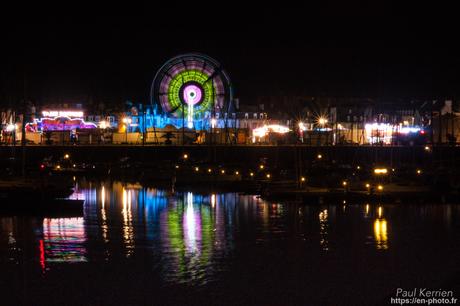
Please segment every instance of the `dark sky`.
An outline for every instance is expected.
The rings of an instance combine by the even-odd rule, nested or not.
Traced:
[[[245,103],[251,103],[257,96],[278,95],[316,95],[388,97],[409,97],[456,96],[460,91],[460,51],[456,43],[458,26],[455,19],[442,14],[447,10],[434,11],[428,6],[421,16],[410,7],[404,10],[390,5],[355,5],[291,6],[287,3],[266,4],[252,7],[223,2],[205,3],[193,2],[183,3],[171,1],[171,5],[129,6],[116,4],[80,6],[75,2],[44,6],[41,2],[32,7],[16,7],[3,10],[2,26],[3,50],[0,85],[2,101],[15,99],[22,91],[25,72],[28,97],[42,102],[91,99],[118,102],[128,100],[147,102],[150,84],[157,69],[170,57],[187,52],[200,52],[208,54],[221,62],[233,81],[236,95]]]

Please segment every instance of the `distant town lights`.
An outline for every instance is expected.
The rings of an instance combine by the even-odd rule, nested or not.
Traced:
[[[17,128],[16,124],[8,124],[6,127],[6,131],[8,132],[12,132],[16,130]]]
[[[321,116],[318,118],[318,122],[320,125],[324,125],[328,123],[328,122],[327,118]]]
[[[44,117],[66,117],[73,118],[71,117],[78,118],[82,118],[84,115],[83,111],[64,111],[46,110],[41,112]]]
[[[374,173],[378,175],[383,174],[387,174],[388,172],[389,171],[385,168],[375,168],[374,171]]]
[[[106,129],[107,127],[107,122],[105,121],[100,121],[99,123],[99,127],[102,129]]]

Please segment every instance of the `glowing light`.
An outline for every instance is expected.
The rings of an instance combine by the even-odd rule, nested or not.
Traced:
[[[183,157],[183,159],[188,159],[188,154],[184,154]]]
[[[299,122],[298,124],[300,132],[301,131],[307,131],[307,127],[305,126],[303,122]]]
[[[404,127],[400,128],[399,132],[403,134],[416,133],[421,131],[421,128],[417,127]]]
[[[366,188],[370,188],[370,184],[368,183],[366,183],[365,186]]]
[[[420,169],[417,169],[416,172],[419,176],[422,172]]]
[[[122,119],[122,122],[128,125],[131,124],[132,120],[131,118],[126,117]]]
[[[213,172],[212,171],[211,167],[210,169],[209,167],[207,171],[209,172],[207,173],[209,173]]]
[[[76,164],[73,164],[73,168],[76,168]]]
[[[320,154],[318,154],[317,157],[317,159],[322,159],[322,155]]]
[[[175,165],[175,168],[178,169],[179,169],[179,165]]]
[[[369,124],[365,124],[365,129],[367,137],[369,143],[377,143],[382,142],[386,144],[390,144],[392,139],[393,131],[397,128],[395,127],[385,123],[373,123],[371,124],[367,123]]]
[[[187,205],[185,210],[184,217],[183,225],[184,229],[185,243],[187,248],[190,253],[194,253],[198,252],[198,247],[197,243],[201,238],[201,232],[199,215],[194,211],[193,202],[193,193],[188,192],[186,197],[186,201]]]
[[[221,171],[221,174],[225,174],[225,170],[223,168]]]
[[[342,184],[343,186],[347,186],[347,181],[343,181]]]
[[[239,171],[235,171],[235,175],[239,175]]]
[[[359,170],[362,168],[358,165],[356,168]]]
[[[195,171],[198,172],[199,171],[199,167],[195,167]]]
[[[65,154],[64,157],[64,159],[69,159],[70,157],[70,155],[69,154]]]
[[[176,66],[170,67],[159,85],[163,94],[158,97],[163,110],[178,118],[184,117],[188,122],[196,115],[204,114],[207,111],[212,110],[214,103],[219,104],[216,98],[225,94],[223,86],[221,85],[223,80],[218,73],[214,74],[210,64],[202,71],[202,64],[193,60],[186,59]]]
[[[305,182],[306,178],[305,177],[301,177],[301,182]]]
[[[60,170],[58,169],[61,169],[61,167],[62,166],[58,165],[57,164],[56,169]]]
[[[253,129],[253,136],[258,137],[263,137],[267,135],[271,132],[282,134],[284,134],[290,131],[290,130],[288,127],[280,125],[274,124],[272,125],[265,125],[261,127]]]
[[[324,125],[328,123],[328,119],[324,117],[320,116],[317,121],[319,125]]]
[[[106,129],[108,126],[106,121],[100,121],[99,123],[99,127],[102,129]]]
[[[264,169],[264,165],[262,163],[259,167],[260,169]]]
[[[382,191],[383,189],[383,185],[378,185],[378,187],[377,187],[379,191]]]
[[[12,132],[16,130],[17,128],[16,124],[8,124],[6,127],[6,131],[8,132]]]
[[[365,209],[365,214],[368,215],[369,213],[369,204],[366,204]]]
[[[430,151],[430,147],[428,146],[426,146],[424,147],[425,151]]]
[[[254,173],[252,172],[250,172],[250,176],[253,177],[254,175]]]
[[[211,204],[212,208],[214,208],[216,203],[216,196],[217,195],[213,194],[211,196]]]
[[[58,116],[53,118],[47,117],[39,119],[35,118],[32,123],[27,123],[25,127],[27,132],[50,131],[60,131],[64,130],[66,131],[78,129],[90,129],[97,128],[96,124],[90,122],[86,122],[81,118],[60,117]]]
[[[387,225],[387,221],[384,219],[376,219],[374,223],[374,236],[376,244],[376,248],[381,250],[385,250],[388,249],[388,242]]]
[[[43,165],[42,163],[40,166],[40,169],[44,169],[45,167],[44,163]]]
[[[84,116],[84,113],[81,111],[42,111],[42,115],[45,117],[70,117],[68,118],[75,117],[80,118]]]
[[[214,128],[216,127],[217,121],[215,118],[212,118],[211,121],[211,127]]]
[[[375,168],[374,171],[374,173],[378,175],[381,174],[387,174],[388,172],[387,168]]]
[[[378,217],[381,218],[382,216],[383,209],[382,206],[379,206],[378,209]]]
[[[269,179],[271,178],[271,174],[266,174],[266,178]]]

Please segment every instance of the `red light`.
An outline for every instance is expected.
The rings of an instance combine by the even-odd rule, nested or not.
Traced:
[[[45,167],[44,163],[43,165],[42,163],[40,166],[40,169],[44,169]]]
[[[421,134],[425,134],[425,131],[423,130],[420,131]]]

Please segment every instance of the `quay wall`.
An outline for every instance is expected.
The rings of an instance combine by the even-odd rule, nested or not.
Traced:
[[[321,161],[342,163],[354,165],[383,165],[395,167],[406,166],[433,166],[455,167],[460,166],[460,147],[450,147],[446,146],[432,147],[428,150],[423,146],[406,147],[346,146],[297,146],[291,145],[269,146],[256,145],[232,146],[207,145],[179,146],[143,146],[125,145],[85,146],[79,145],[75,146],[26,146],[26,159],[28,165],[33,165],[50,156],[57,158],[68,153],[75,162],[89,162],[110,164],[115,163],[126,156],[135,161],[150,164],[160,163],[168,160],[174,162],[180,159],[183,154],[187,153],[191,162],[197,161],[225,164],[236,164],[252,166],[260,163],[262,158],[266,158],[269,165],[278,167],[291,168],[297,163],[308,163],[318,159],[318,153],[322,156]],[[22,154],[22,147],[0,146],[0,157],[2,161],[14,158],[20,161]]]

